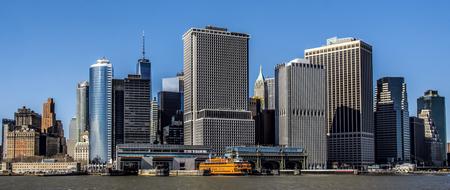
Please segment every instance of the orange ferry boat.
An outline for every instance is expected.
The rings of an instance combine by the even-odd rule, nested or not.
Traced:
[[[252,167],[251,164],[246,161],[244,161],[239,159],[223,158],[211,158],[199,164],[199,170],[208,171],[212,175],[244,175],[248,174],[252,171]]]

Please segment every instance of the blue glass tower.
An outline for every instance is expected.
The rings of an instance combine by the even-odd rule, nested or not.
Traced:
[[[109,162],[111,160],[112,146],[112,88],[113,68],[109,61],[106,58],[98,59],[96,64],[91,65],[90,69],[89,94],[89,121],[90,125],[89,134],[89,158],[90,162],[101,163]]]
[[[138,60],[138,62],[136,68],[136,74],[141,76],[140,77],[143,79],[147,79],[151,82],[149,82],[150,92],[150,100],[152,96],[152,90],[151,86],[152,82],[151,77],[151,64],[150,60],[145,58],[145,38],[144,31],[142,37],[143,42],[142,47],[142,58]]]

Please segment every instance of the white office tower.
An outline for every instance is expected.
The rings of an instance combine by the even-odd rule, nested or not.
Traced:
[[[275,106],[276,112],[275,116],[276,134],[276,141],[280,145],[291,147],[301,147],[305,149],[308,155],[307,169],[322,169],[327,167],[327,138],[326,134],[327,130],[326,109],[327,109],[326,92],[326,70],[323,64],[310,64],[308,60],[302,59],[294,59],[288,63],[277,65],[275,72],[275,92],[276,102]]]
[[[255,133],[254,121],[251,117],[251,113],[248,109],[248,99],[249,95],[248,90],[248,48],[249,34],[230,32],[223,28],[209,26],[204,29],[196,28],[191,28],[183,35],[184,49],[184,136],[184,145],[204,145],[212,147],[217,153],[223,153],[225,146],[254,145]]]

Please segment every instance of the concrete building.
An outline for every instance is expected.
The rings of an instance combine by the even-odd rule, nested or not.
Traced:
[[[40,133],[36,129],[25,126],[21,126],[11,131],[8,131],[7,136],[7,148],[6,159],[13,160],[11,159],[20,160],[28,157],[32,157],[40,155]]]
[[[159,131],[160,127],[159,120],[159,107],[158,102],[156,99],[156,97],[155,96],[152,102],[151,100],[150,117],[150,131],[149,135],[150,139],[150,143],[155,143],[156,145],[158,141],[159,142],[160,139],[158,138],[160,135],[161,131]]]
[[[446,135],[446,120],[445,101],[445,97],[439,95],[438,90],[427,90],[422,97],[417,98],[417,114],[420,114],[422,110],[426,109],[430,111],[430,115],[436,128],[439,138],[441,150],[440,149],[441,155],[440,159],[444,161],[446,158],[446,150],[445,148],[447,140]]]
[[[41,128],[41,132],[43,133],[47,133],[48,129],[51,127],[56,126],[56,122],[55,103],[53,99],[53,98],[48,98],[47,103],[46,101],[43,105],[43,111]]]
[[[406,84],[403,77],[383,77],[377,81],[375,97],[375,153],[376,163],[395,163],[410,162],[410,130],[408,105]]]
[[[410,144],[411,162],[420,165],[426,161],[427,157],[426,150],[425,145],[426,147],[425,138],[425,131],[424,120],[417,117],[410,117],[410,122],[409,120],[410,128]]]
[[[327,40],[327,44],[324,46],[305,50],[305,57],[313,64],[323,64],[327,70],[327,91],[328,111],[327,115],[328,127],[328,157],[329,163],[335,167],[346,166],[364,167],[370,164],[374,163],[374,125],[373,102],[373,79],[372,56],[372,46],[360,40],[353,38],[332,38]]]
[[[249,109],[252,113],[252,117],[255,122],[255,144],[258,145],[264,145],[268,146],[268,145],[272,146],[275,145],[275,110],[261,109],[262,106],[260,102],[261,100],[257,98],[250,98],[249,105]]]
[[[326,70],[324,64],[320,63],[311,64],[308,60],[297,58],[285,64],[276,65],[275,74],[275,93],[277,98],[275,108],[276,112],[275,117],[275,138],[276,144],[291,147],[303,147],[306,151],[308,155],[308,164],[305,166],[310,169],[322,169],[327,167],[327,127],[326,112],[327,108],[326,79]]]
[[[271,110],[275,110],[275,98],[276,100],[275,93],[275,78],[266,78],[265,81],[266,86],[267,90],[267,109]]]
[[[98,59],[96,64],[91,65],[90,69],[89,106],[89,120],[90,128],[89,126],[90,152],[90,156],[89,160],[103,163],[111,161],[112,155],[112,89],[113,67],[106,58]]]
[[[80,164],[76,162],[18,162],[16,163],[12,163],[11,165],[12,169],[12,173],[17,174],[66,174],[75,173],[80,171]]]
[[[207,26],[205,29],[199,28],[191,28],[183,35],[184,53],[184,145],[199,145],[210,146],[217,152],[224,152],[224,148],[227,146],[250,145],[254,144],[254,137],[255,133],[254,122],[251,117],[251,112],[248,111],[248,63],[249,55],[248,47],[249,35],[243,33],[231,32],[224,28],[220,28],[211,26]]]
[[[77,92],[77,102],[76,115],[77,121],[76,125],[77,131],[74,132],[78,133],[73,135],[77,138],[77,142],[81,140],[81,133],[86,132],[84,131],[89,131],[89,85],[88,81],[83,81],[79,83],[78,82],[76,94]]]
[[[41,131],[41,116],[37,113],[36,113],[32,110],[24,106],[21,108],[19,108],[17,112],[16,111],[14,115],[15,117],[15,126],[23,126],[25,125],[29,127],[30,128],[35,129],[35,131]]]

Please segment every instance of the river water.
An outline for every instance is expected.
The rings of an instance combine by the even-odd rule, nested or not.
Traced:
[[[282,190],[297,189],[338,190],[342,189],[349,190],[411,190],[415,189],[432,190],[450,190],[450,176],[365,176],[343,175],[303,175],[301,176],[246,176],[240,177],[216,176],[204,177],[155,177],[133,176],[67,176],[47,177],[25,176],[0,176],[0,189],[11,190],[56,190],[60,189],[69,190],[112,190],[119,189],[132,190],[137,189],[141,190],[154,189],[173,189],[186,190],[190,189],[199,190],[213,190],[218,189],[222,190],[255,189],[278,189]]]

